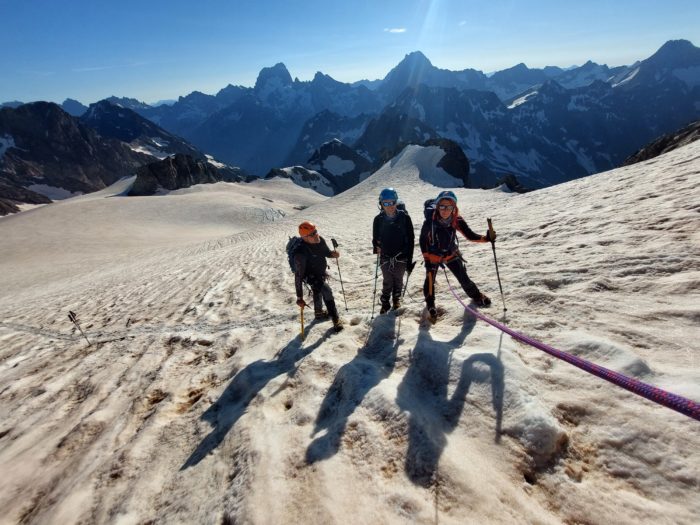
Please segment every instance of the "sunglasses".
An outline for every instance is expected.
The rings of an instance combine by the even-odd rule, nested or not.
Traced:
[[[443,210],[452,211],[456,208],[452,205],[438,205],[438,209],[442,211]]]
[[[317,235],[319,235],[318,234],[317,230],[315,230],[308,235],[302,236],[307,238],[309,237],[313,237]]]
[[[396,202],[394,201],[383,201],[381,202],[382,206],[386,207],[395,206]]]

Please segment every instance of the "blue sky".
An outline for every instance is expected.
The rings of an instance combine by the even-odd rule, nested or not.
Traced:
[[[147,102],[175,98],[195,90],[213,94],[230,83],[252,87],[260,69],[283,61],[293,77],[309,81],[318,70],[342,81],[383,78],[407,53],[420,49],[436,67],[454,70],[473,68],[492,73],[524,61],[529,67],[568,66],[591,60],[612,66],[626,64],[648,57],[667,40],[685,38],[700,47],[700,3],[696,0],[639,1],[615,0],[575,2],[555,1],[532,1],[373,0],[369,1],[297,0],[214,1],[0,0],[0,102],[43,100],[62,102],[67,96],[88,104],[111,95],[133,97]]]

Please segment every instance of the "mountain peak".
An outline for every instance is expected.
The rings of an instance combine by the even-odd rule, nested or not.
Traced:
[[[401,63],[406,63],[414,65],[423,65],[432,67],[432,64],[428,58],[420,51],[413,51],[405,56]]]
[[[422,52],[415,51],[406,55],[402,61],[388,73],[384,80],[384,84],[395,85],[398,92],[402,91],[406,86],[418,84],[425,81],[436,69]]]
[[[312,81],[312,84],[320,85],[325,86],[334,86],[340,84],[342,84],[331,77],[331,76],[318,71],[316,72]]]
[[[263,68],[260,72],[256,81],[254,89],[257,91],[264,88],[270,81],[282,86],[291,86],[293,83],[292,77],[284,64],[280,62],[271,67]]]
[[[694,46],[689,40],[670,40],[665,43],[650,57],[642,62],[645,64],[665,68],[689,67],[700,65],[700,48]]]

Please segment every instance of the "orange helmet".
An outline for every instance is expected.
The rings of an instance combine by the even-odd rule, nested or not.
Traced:
[[[309,236],[313,234],[317,231],[316,226],[312,223],[308,221],[305,221],[300,224],[298,228],[299,234],[303,237]]]

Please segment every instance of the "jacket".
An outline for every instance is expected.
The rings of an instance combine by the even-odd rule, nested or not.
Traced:
[[[326,273],[327,265],[326,258],[331,256],[331,252],[324,238],[320,236],[320,243],[314,244],[304,242],[294,255],[295,277],[295,285],[297,297],[303,297],[302,283],[306,282],[312,285],[323,282],[326,277]]]
[[[425,260],[433,264],[438,264],[449,261],[460,255],[456,233],[458,231],[467,239],[473,242],[488,242],[487,237],[478,234],[471,230],[461,215],[456,215],[449,224],[443,223],[440,219],[436,218],[425,220],[422,226],[419,242],[422,254]]]
[[[400,259],[408,262],[412,262],[414,247],[415,237],[412,220],[408,214],[402,210],[397,210],[395,218],[392,220],[383,212],[379,213],[374,219],[373,226],[373,236],[372,241],[373,249],[373,253],[377,253],[377,248],[381,249],[381,257],[395,257],[400,256]]]

